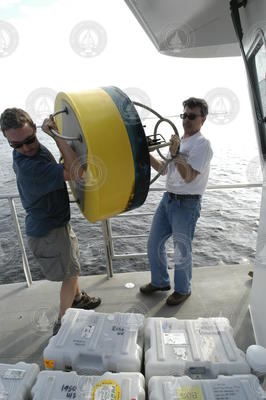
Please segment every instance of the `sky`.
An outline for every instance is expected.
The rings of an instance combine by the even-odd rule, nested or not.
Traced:
[[[0,110],[14,106],[26,109],[38,124],[53,111],[53,103],[56,93],[92,89],[105,86],[116,86],[125,91],[131,99],[150,105],[164,116],[179,115],[182,111],[182,101],[191,96],[213,98],[211,114],[204,126],[204,132],[218,150],[220,144],[228,143],[228,146],[235,146],[236,152],[241,139],[241,151],[245,151],[252,162],[257,156],[257,148],[253,121],[244,67],[241,57],[221,59],[184,59],[166,56],[159,53],[145,33],[123,0],[0,0],[0,53],[1,85]],[[229,118],[217,117],[217,109],[228,111]],[[180,131],[182,126],[180,119],[174,119]],[[143,114],[143,110],[139,110],[141,118],[145,118],[148,114]],[[168,128],[167,135],[171,133]]]

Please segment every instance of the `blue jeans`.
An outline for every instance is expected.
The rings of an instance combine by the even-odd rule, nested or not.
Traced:
[[[165,247],[165,243],[170,236],[173,236],[174,252],[174,262],[175,266],[174,277],[174,290],[179,293],[186,294],[191,291],[192,267],[192,242],[197,221],[200,215],[201,203],[201,199],[172,199],[167,191],[162,198],[154,216],[151,227],[147,246],[149,263],[151,268],[151,282],[154,286],[163,287],[170,285],[170,280],[168,272],[167,257]]]

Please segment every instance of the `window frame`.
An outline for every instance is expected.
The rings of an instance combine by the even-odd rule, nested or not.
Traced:
[[[259,85],[258,76],[258,70],[256,64],[256,56],[263,46],[266,54],[266,42],[263,30],[260,27],[256,32],[255,38],[250,47],[246,55],[249,72],[251,87],[253,95],[259,134],[261,146],[263,157],[266,161],[266,116],[264,113],[261,93]],[[266,69],[265,72],[266,75]]]

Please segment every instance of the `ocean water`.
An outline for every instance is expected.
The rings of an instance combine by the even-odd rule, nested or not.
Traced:
[[[201,215],[197,225],[193,246],[193,267],[210,266],[221,264],[233,264],[254,261],[259,214],[261,192],[260,188],[241,189],[207,190],[203,198]],[[213,136],[213,131],[219,128],[209,124],[206,128],[206,136],[211,140],[214,153],[209,181],[209,185],[217,185],[262,182],[255,134],[251,135],[243,142],[243,137],[236,135],[234,143],[227,134]],[[72,202],[71,207],[71,224],[79,240],[82,275],[99,274],[105,273],[106,269],[101,223],[90,224],[82,215],[77,205]],[[0,283],[20,282],[25,280],[23,272],[22,259],[10,210],[8,200],[0,200]],[[115,218],[111,220],[113,234],[121,236],[136,234],[148,234],[153,215],[139,217],[129,216],[135,212],[143,213],[154,212],[163,192],[150,192],[145,203],[141,208],[129,213],[127,218]],[[12,152],[5,139],[0,135],[1,157],[0,182],[0,194],[17,193],[15,177],[12,168]],[[114,239],[115,254],[146,252],[147,237],[143,238],[126,238]],[[139,258],[134,257],[122,260],[115,260],[113,264],[114,272],[140,271],[149,269],[147,256]],[[25,213],[18,198],[15,203],[33,279],[37,280],[42,278],[39,267],[28,249],[25,237],[24,221]],[[45,145],[58,157],[58,151],[53,141],[43,133],[39,133],[40,141]],[[165,179],[161,177],[152,187],[164,188]],[[169,256],[169,268],[173,268],[173,257]],[[171,239],[166,249],[172,250]]]

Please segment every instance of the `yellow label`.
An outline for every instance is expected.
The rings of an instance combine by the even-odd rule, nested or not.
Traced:
[[[44,357],[44,364],[47,369],[53,369],[54,367],[55,361],[53,360],[49,360]]]
[[[177,390],[178,400],[204,400],[204,396],[202,391],[201,386],[189,386],[191,387],[186,387],[178,388]]]
[[[109,380],[104,380],[99,382],[93,387],[91,400],[120,400],[121,398],[121,390],[119,386],[115,381]]]

